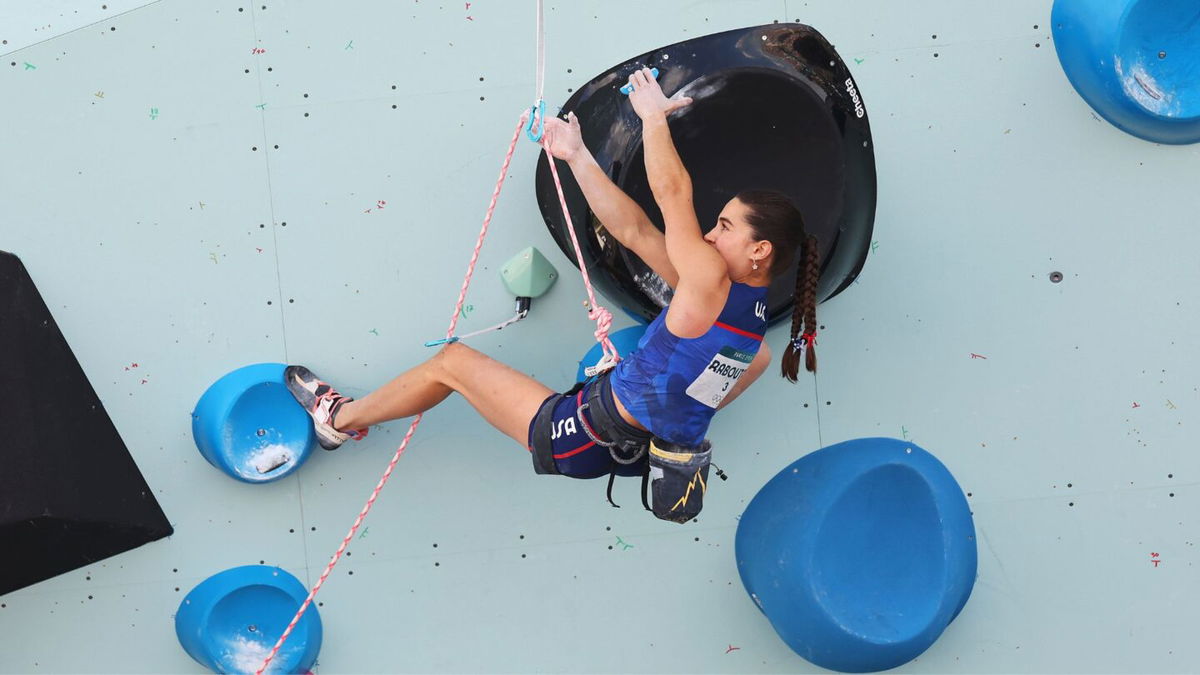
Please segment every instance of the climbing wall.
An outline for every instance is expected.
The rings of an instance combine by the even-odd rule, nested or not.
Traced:
[[[980,572],[970,602],[933,648],[896,672],[1194,672],[1200,656],[1191,628],[1199,624],[1200,461],[1193,436],[1200,402],[1200,361],[1195,350],[1200,149],[1147,144],[1100,121],[1068,85],[1050,44],[1050,2],[756,1],[652,2],[548,2],[546,97],[552,111],[586,80],[634,54],[704,34],[775,21],[805,22],[823,32],[850,65],[871,116],[880,189],[874,243],[860,279],[818,311],[820,372],[789,385],[772,370],[718,417],[709,434],[729,481],[714,483],[697,524],[657,522],[640,508],[636,480],[618,482],[611,508],[602,482],[535,476],[526,450],[491,428],[458,396],[426,415],[391,481],[316,600],[326,631],[316,672],[821,672],[786,647],[741,587],[732,553],[738,517],[761,484],[798,457],[849,438],[887,436],[915,441],[948,466],[969,498],[978,535]],[[204,462],[191,439],[190,414],[202,392],[225,372],[260,361],[302,363],[352,396],[361,396],[434,353],[422,343],[443,336],[516,120],[534,100],[535,3],[498,1],[161,1],[147,4],[7,3],[0,9],[1,248],[19,255],[174,530],[173,536],[0,597],[0,673],[203,672],[180,648],[171,619],[187,591],[216,571],[263,561],[314,584],[403,437],[406,421],[378,426],[365,442],[314,456],[296,474],[270,485],[239,484]],[[514,311],[498,270],[511,255],[534,244],[555,264],[562,278],[523,322],[471,345],[556,388],[568,388],[594,329],[582,309],[583,285],[542,224],[533,193],[534,143],[520,143],[459,325],[464,332],[496,324]],[[781,354],[787,326],[767,334]],[[44,418],[3,433],[36,433]]]

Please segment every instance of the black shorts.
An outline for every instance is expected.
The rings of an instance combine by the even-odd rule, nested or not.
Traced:
[[[528,447],[531,451],[535,472],[542,474],[560,474],[575,478],[588,479],[615,473],[622,476],[641,476],[645,469],[647,447],[653,435],[627,423],[617,412],[608,381],[611,370],[593,381],[576,387],[568,392],[551,395],[542,404],[530,424]],[[610,448],[595,442],[592,435],[607,443],[617,443],[616,447]]]

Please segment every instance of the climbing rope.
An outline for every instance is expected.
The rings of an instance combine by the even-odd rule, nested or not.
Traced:
[[[451,340],[463,307],[468,288],[518,141],[523,128],[529,132],[537,116],[544,117],[544,102],[541,97],[544,78],[544,51],[543,0],[538,0],[538,46],[536,83],[538,102],[531,110],[523,113],[514,132],[486,213],[455,307],[446,336],[447,341]],[[560,202],[575,249],[576,255],[589,298],[589,318],[597,322],[595,337],[602,346],[604,356],[596,366],[587,369],[589,377],[612,366],[621,359],[608,336],[612,318],[610,311],[597,304],[568,209],[548,140],[541,132],[544,127],[544,119],[538,119],[540,128],[537,137],[546,153],[556,186]],[[341,557],[387,482],[423,417],[423,412],[414,418],[403,440],[352,526],[297,612],[256,673],[262,675],[288,638]]]
[[[544,0],[537,0],[537,29],[536,84],[537,102],[531,110],[529,123],[531,130],[534,122],[533,117],[535,111],[543,118],[539,120],[539,131],[537,135],[529,134],[531,140],[540,141],[545,153],[554,181],[562,210],[575,251],[577,263],[581,273],[588,296],[587,308],[589,319],[598,323],[594,335],[604,354],[598,363],[585,369],[585,375],[591,377],[616,365],[621,360],[618,351],[608,336],[612,321],[611,313],[597,303],[563,191],[555,160],[550,150],[550,143],[541,131],[544,126],[545,107],[543,98],[545,58]]]
[[[355,520],[352,526],[297,612],[256,673],[262,675],[278,651],[285,642],[340,558],[390,477],[398,461],[404,452],[423,416],[423,412],[414,418],[402,442],[389,463],[383,475]],[[526,121],[523,114],[514,133],[486,214],[455,308],[447,333],[447,338],[453,335],[481,247],[489,225],[518,140]]]
[[[588,295],[589,319],[598,322],[594,334],[603,351],[603,357],[596,365],[585,368],[585,375],[591,377],[614,366],[620,359],[617,349],[608,336],[612,321],[612,316],[609,310],[597,304],[594,293],[569,212],[553,156],[550,152],[550,143],[544,139],[543,144],[555,183],[560,203],[574,247],[579,268],[581,272]]]

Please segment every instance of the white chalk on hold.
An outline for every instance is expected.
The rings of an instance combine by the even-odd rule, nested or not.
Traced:
[[[269,653],[273,645],[249,640],[243,636],[238,635],[226,645],[226,655],[230,657],[237,673],[254,673],[259,669]]]
[[[260,449],[248,458],[248,463],[252,466],[261,474],[266,474],[293,461],[294,457],[292,450],[287,445],[273,444]]]
[[[248,639],[244,636],[239,635],[226,643],[225,652],[223,661],[234,666],[235,672],[249,674],[256,673],[266,659],[274,646],[273,642],[258,642]],[[265,672],[270,673],[280,672],[283,666],[290,660],[296,657],[304,647],[302,641],[295,644],[289,642],[283,646],[273,659]]]
[[[688,97],[693,99],[693,104],[702,99],[712,96],[722,89],[727,82],[727,77],[723,76],[701,76],[683,85],[672,97],[677,98]]]

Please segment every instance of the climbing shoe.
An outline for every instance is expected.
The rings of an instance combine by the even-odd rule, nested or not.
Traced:
[[[334,425],[334,419],[341,406],[354,399],[340,394],[328,384],[318,379],[313,373],[303,366],[292,365],[285,368],[284,377],[288,389],[313,420],[318,440],[322,448],[329,451],[335,450],[347,440],[361,440],[367,436],[368,429],[339,431]]]

